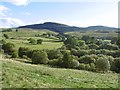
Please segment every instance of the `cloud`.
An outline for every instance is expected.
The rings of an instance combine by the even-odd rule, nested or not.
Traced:
[[[7,12],[11,10],[10,9],[4,6],[0,6],[0,15],[1,17],[5,17]]]
[[[21,21],[22,20],[15,18],[11,18],[7,17],[5,18],[0,18],[0,27],[5,28],[17,27],[25,24]]]
[[[27,5],[29,0],[10,0],[7,2],[9,2],[16,5]]]

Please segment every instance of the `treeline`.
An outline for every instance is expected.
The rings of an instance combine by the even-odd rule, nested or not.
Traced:
[[[92,71],[97,72],[105,72],[111,70],[111,71],[119,73],[120,71],[120,39],[119,37],[116,39],[111,40],[111,42],[95,39],[97,38],[86,36],[81,37],[83,38],[78,38],[67,35],[59,35],[59,36],[64,43],[64,44],[61,48],[54,50],[30,50],[30,49],[25,47],[21,47],[17,50],[15,49],[15,45],[11,43],[7,43],[4,41],[2,41],[3,45],[2,48],[4,52],[5,53],[11,55],[12,58],[20,57],[21,58],[29,59],[31,60],[33,64],[47,64],[53,66],[76,69]]]

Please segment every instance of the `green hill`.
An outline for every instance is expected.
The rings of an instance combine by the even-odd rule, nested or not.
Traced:
[[[3,59],[2,62],[2,87],[5,88],[31,88],[29,87],[36,88],[34,87],[39,88],[114,88],[118,87],[118,74],[114,73],[104,73],[106,74],[99,73],[95,73],[86,71],[78,70],[67,69],[57,68],[53,68],[49,66],[41,65],[34,65],[29,63],[21,62],[19,62],[24,60],[14,61],[16,60]]]

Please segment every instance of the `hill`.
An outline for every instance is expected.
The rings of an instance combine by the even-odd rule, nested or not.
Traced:
[[[84,28],[82,27],[71,26],[63,24],[52,22],[46,22],[42,24],[36,24],[23,26],[17,27],[20,28],[25,28],[38,29],[49,29],[49,30],[61,33],[67,32],[76,31],[91,30],[117,30],[117,28],[102,26],[92,26]]]
[[[24,60],[24,59],[16,61],[17,60],[7,59],[3,59],[2,62],[2,88],[114,88],[118,87],[118,74],[114,73],[106,73],[104,74],[100,73],[96,73],[80,70],[65,69],[61,68],[53,68],[49,66],[45,65],[34,65],[26,62],[29,62]]]

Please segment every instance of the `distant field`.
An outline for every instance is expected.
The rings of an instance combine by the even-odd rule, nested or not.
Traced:
[[[88,35],[94,37],[107,39],[106,38],[114,37],[118,37],[118,33],[117,33],[114,31],[106,31],[105,33],[105,30],[103,34],[103,32],[94,31],[90,30],[92,31],[87,31],[73,32],[68,32],[65,34],[69,34],[75,36],[81,37],[85,35]]]
[[[11,43],[15,44],[17,50],[19,47],[27,47],[34,50],[39,49],[37,50],[42,49],[53,49],[60,48],[63,44],[63,42],[58,42],[58,39],[56,38],[51,39],[49,38],[39,37],[35,37],[36,34],[40,34],[40,35],[44,33],[48,33],[48,32],[56,34],[57,33],[47,30],[39,30],[25,29],[21,29],[17,32],[13,31],[14,32],[3,32],[3,34],[7,34],[10,38],[14,38],[12,39],[6,39],[6,42],[13,42]],[[30,38],[38,39],[42,39],[43,41],[44,42],[40,45],[34,45],[28,44],[30,43],[26,40]]]
[[[52,68],[48,66],[42,65],[34,65],[27,63],[28,64],[18,61],[6,59],[3,59],[2,62],[2,88],[31,88],[29,87],[33,88],[37,87],[38,88],[117,88],[118,86],[118,74],[114,73],[104,73],[106,74],[99,73],[95,73],[86,71],[78,70],[67,69],[57,68]]]

